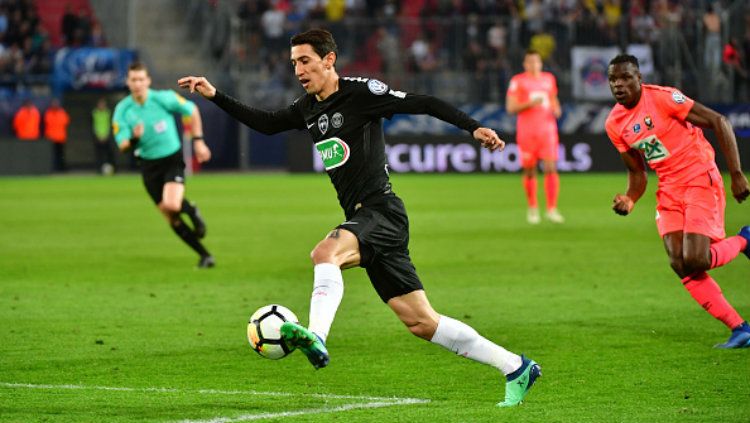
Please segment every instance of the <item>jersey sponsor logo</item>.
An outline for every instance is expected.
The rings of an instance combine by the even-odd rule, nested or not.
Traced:
[[[327,114],[322,114],[319,118],[317,122],[319,130],[320,130],[321,134],[325,134],[327,132],[329,120]]]
[[[639,133],[641,129],[641,125],[638,123],[636,123],[633,127],[633,131],[635,134]]]
[[[541,106],[546,109],[550,108],[549,99],[548,93],[543,90],[533,90],[529,92],[529,100],[535,100],[539,99],[541,102]]]
[[[368,89],[374,94],[377,95],[381,95],[386,94],[389,90],[388,85],[376,79],[372,79],[367,82]]]
[[[344,119],[342,114],[338,112],[337,112],[332,116],[331,121],[331,125],[335,128],[340,128],[343,124]]]
[[[638,141],[631,145],[632,148],[639,150],[644,153],[645,160],[649,163],[655,163],[663,160],[670,156],[669,152],[658,137],[653,135]]]
[[[334,169],[343,165],[347,162],[350,156],[350,148],[344,141],[337,137],[333,137],[319,142],[315,144],[316,149],[321,157],[325,170],[329,170]]]
[[[678,104],[682,104],[686,101],[686,97],[679,91],[673,91],[672,94],[672,98],[674,102]]]
[[[313,122],[309,124],[306,124],[307,128],[310,129],[315,125],[315,122]]]

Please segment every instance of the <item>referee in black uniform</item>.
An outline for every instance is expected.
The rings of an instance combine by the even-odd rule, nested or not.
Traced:
[[[386,163],[382,118],[390,118],[395,114],[428,114],[464,129],[489,150],[504,149],[504,143],[492,129],[485,128],[460,110],[434,97],[396,91],[376,79],[339,77],[335,69],[337,46],[330,33],[320,28],[295,35],[291,40],[291,63],[298,79],[306,93],[285,109],[269,112],[250,107],[219,91],[204,77],[187,76],[177,81],[181,87],[198,92],[244,124],[263,133],[271,134],[293,129],[308,130],[335,188],[346,219],[317,244],[310,255],[314,264],[314,280],[308,328],[288,322],[282,329],[282,334],[289,343],[300,348],[316,369],[326,366],[329,360],[325,342],[343,293],[342,269],[358,266],[364,267],[377,293],[414,335],[442,346],[457,354],[498,368],[506,377],[505,400],[497,406],[512,406],[521,402],[537,377],[541,375],[540,368],[534,361],[508,351],[478,334],[473,328],[457,320],[438,314],[431,306],[409,255],[409,222],[403,202],[392,190]]]

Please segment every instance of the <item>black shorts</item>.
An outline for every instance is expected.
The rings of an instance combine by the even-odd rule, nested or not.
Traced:
[[[395,195],[391,193],[363,202],[350,218],[337,227],[354,233],[359,242],[361,260],[360,266],[365,268],[373,286],[382,300],[386,302],[392,298],[412,292],[423,288],[410,257],[408,248],[409,236],[409,223],[403,201]]]
[[[142,173],[142,177],[145,188],[155,204],[159,204],[162,199],[164,185],[168,182],[184,183],[184,174],[185,164],[183,158],[182,151],[178,150],[177,152],[169,156],[163,158],[151,160],[141,159],[139,161]]]

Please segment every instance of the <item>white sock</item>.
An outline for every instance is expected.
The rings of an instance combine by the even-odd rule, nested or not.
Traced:
[[[344,287],[341,269],[336,265],[329,263],[321,263],[314,266],[314,286],[310,302],[309,327],[307,328],[322,338],[325,343],[337,310],[343,296]]]
[[[521,357],[507,350],[479,335],[476,330],[464,323],[446,316],[441,315],[437,328],[430,342],[443,346],[457,354],[484,364],[490,365],[500,370],[506,376],[521,367],[522,361]]]

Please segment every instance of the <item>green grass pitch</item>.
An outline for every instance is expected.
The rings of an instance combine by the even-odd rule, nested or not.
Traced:
[[[395,191],[404,199],[411,221],[411,253],[432,303],[439,312],[463,320],[489,338],[515,352],[528,354],[543,366],[543,375],[522,406],[512,409],[494,408],[504,392],[499,373],[411,336],[376,295],[361,268],[345,271],[345,294],[328,342],[331,366],[315,372],[299,351],[280,361],[265,360],[248,348],[245,331],[247,317],[258,307],[275,302],[293,309],[306,324],[312,277],[309,252],[343,217],[328,179],[325,175],[245,174],[208,174],[189,179],[187,195],[199,204],[208,224],[207,244],[219,263],[214,270],[195,270],[197,256],[179,241],[156,211],[135,175],[0,179],[0,422],[233,422],[254,420],[288,422],[750,422],[750,350],[721,351],[711,348],[729,333],[692,300],[670,269],[653,221],[655,177],[631,217],[618,217],[609,209],[613,195],[626,187],[623,174],[562,175],[560,208],[568,223],[528,227],[519,175],[392,176]],[[711,273],[740,313],[750,317],[750,264],[744,256]],[[749,204],[727,206],[728,233],[750,222]]]

